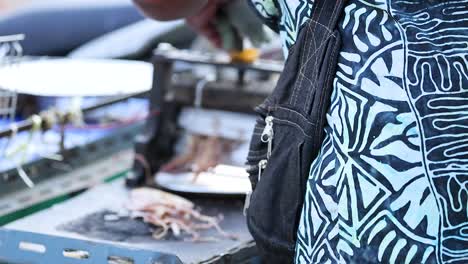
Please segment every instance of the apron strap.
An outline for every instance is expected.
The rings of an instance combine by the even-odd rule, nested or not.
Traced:
[[[312,117],[314,111],[322,111],[323,108],[327,108],[330,94],[333,86],[330,82],[334,79],[337,61],[341,47],[341,37],[339,32],[336,28],[339,20],[342,16],[344,7],[346,0],[316,0],[313,5],[311,18],[304,24],[299,37],[296,43],[297,47],[294,56],[296,66],[291,66],[296,68],[295,79],[290,92],[290,99],[287,104],[308,116]]]
[[[320,24],[326,26],[331,32],[337,27],[338,20],[341,16],[346,0],[315,0],[313,7],[312,15],[311,20],[312,20]]]

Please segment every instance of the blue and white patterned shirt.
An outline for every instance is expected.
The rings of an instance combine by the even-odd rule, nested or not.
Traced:
[[[296,263],[377,263],[468,263],[468,0],[349,0],[339,24],[343,40],[327,121],[326,134],[319,156],[311,166],[306,197],[299,228],[296,250]],[[295,43],[301,25],[309,19],[314,0],[251,0],[268,25],[280,33],[286,50]]]

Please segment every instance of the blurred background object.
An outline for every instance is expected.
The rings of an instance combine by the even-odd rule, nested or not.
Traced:
[[[152,50],[161,42],[170,43],[176,47],[181,48],[189,48],[196,37],[195,32],[186,25],[183,20],[165,22],[161,22],[148,19],[144,19],[98,37],[73,50],[68,56],[74,58],[103,58],[126,59],[131,59],[135,60],[142,59],[150,59]]]
[[[19,91],[16,114],[10,113],[0,129],[0,142],[11,155],[0,155],[0,225],[12,223],[7,227],[44,234],[46,245],[54,233],[65,238],[65,244],[79,232],[86,241],[96,238],[111,241],[122,232],[129,234],[117,241],[171,253],[188,262],[219,263],[206,260],[215,255],[232,257],[232,263],[244,263],[236,258],[239,250],[254,249],[242,215],[243,199],[250,186],[244,167],[248,141],[255,119],[252,115],[254,106],[262,102],[274,86],[282,67],[282,49],[277,37],[268,32],[268,42],[259,48],[259,59],[233,62],[226,52],[214,48],[206,39],[197,36],[183,20],[160,22],[144,18],[129,0],[0,0],[0,35],[23,33],[26,38],[21,42],[25,55],[14,69],[0,69],[0,82],[16,100],[14,90]],[[221,223],[228,231],[242,235],[239,241],[223,240],[210,245],[175,240],[169,236],[169,241],[156,241],[148,234],[150,226],[128,216],[119,216],[128,197],[125,181],[131,186],[143,184],[189,196],[211,216],[224,215],[226,219]],[[199,137],[197,158],[181,164],[184,171],[168,170],[166,165],[190,149],[189,140]],[[255,16],[245,22],[240,15],[238,20],[249,34],[263,31],[261,25],[254,28],[247,26],[257,23]],[[28,176],[35,185],[30,189],[21,180],[21,174]],[[0,245],[7,242],[0,227]],[[245,255],[248,260],[256,253],[249,251]],[[61,209],[47,207],[60,202]],[[46,223],[38,228],[37,222]],[[113,184],[102,183],[115,180]],[[40,210],[38,214],[28,215]]]
[[[22,55],[22,48],[20,44],[21,41],[24,40],[24,35],[19,34],[17,35],[13,35],[0,37],[0,69],[4,69],[8,67],[12,67]],[[17,102],[17,94],[15,91],[7,90],[0,86],[0,128],[10,123],[15,121]]]
[[[41,55],[54,56],[63,56],[67,54],[72,50],[92,39],[127,25],[143,19],[142,15],[135,9],[130,0],[104,0],[100,1],[80,0],[66,0],[62,1],[52,0],[39,0],[35,1],[12,1],[4,2],[3,7],[4,11],[0,19],[0,35],[8,35],[20,32],[28,36],[23,43],[24,55],[43,56]]]
[[[2,13],[6,12],[10,10],[13,10],[24,5],[35,1],[31,0],[1,0],[0,3],[0,13]]]

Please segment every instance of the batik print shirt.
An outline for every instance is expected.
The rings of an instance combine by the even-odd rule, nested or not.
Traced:
[[[305,202],[300,222],[296,252],[296,263],[377,263],[468,263],[468,22],[468,0],[439,1],[435,0],[349,0],[339,25],[343,42],[327,119],[326,134],[319,156],[311,166]],[[281,34],[286,52],[294,44],[300,28],[307,21],[314,6],[313,0],[251,0],[258,12],[265,18],[265,22]]]

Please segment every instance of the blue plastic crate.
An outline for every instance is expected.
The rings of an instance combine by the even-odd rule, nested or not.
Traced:
[[[67,238],[6,229],[0,228],[0,262],[14,263],[49,264],[99,264],[116,263],[115,260],[126,261],[125,263],[142,264],[177,264],[182,263],[178,257],[173,255],[145,250],[92,241]]]

